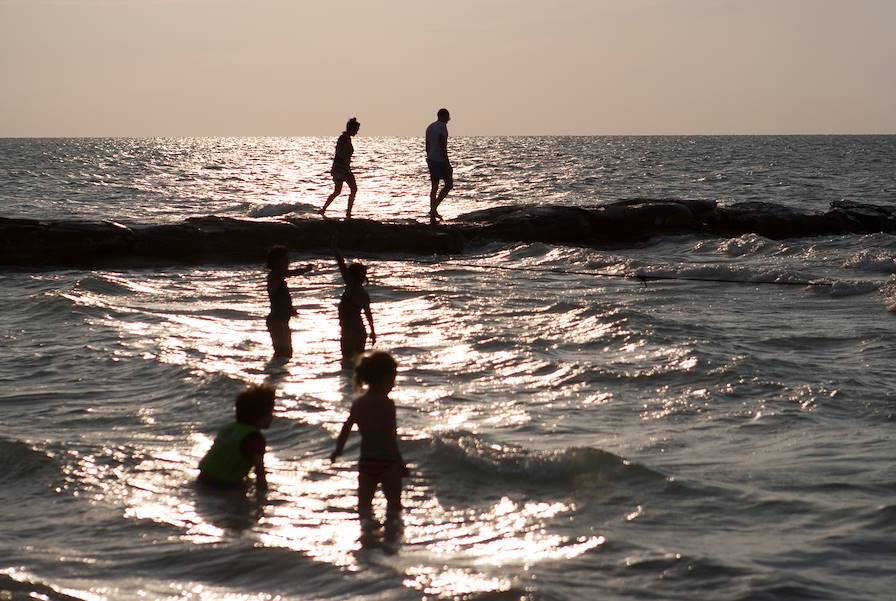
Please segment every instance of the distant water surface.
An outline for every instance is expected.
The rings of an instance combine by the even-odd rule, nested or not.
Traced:
[[[781,137],[557,137],[451,138],[457,187],[444,207],[446,216],[499,204],[536,203],[591,205],[632,197],[670,197],[712,199],[722,202],[767,201],[805,209],[825,209],[832,200],[847,199],[862,202],[895,201],[896,136],[785,136]],[[329,174],[335,138],[252,138],[102,139],[0,139],[0,204],[6,217],[116,219],[125,222],[168,222],[201,215],[266,216],[293,212],[306,213],[320,207],[333,186]],[[419,138],[367,138],[357,136],[353,164],[360,188],[355,215],[380,219],[422,218],[428,210],[428,177]],[[330,209],[335,216],[343,213],[346,192]]]
[[[896,469],[893,462],[896,397],[895,304],[896,238],[881,234],[772,241],[751,234],[733,239],[664,237],[630,249],[572,248],[538,244],[488,244],[454,257],[368,256],[379,348],[391,351],[401,364],[395,399],[404,453],[414,469],[405,489],[405,528],[399,541],[362,540],[354,513],[358,435],[353,435],[344,460],[330,465],[329,454],[354,392],[340,365],[336,310],[341,284],[333,259],[321,253],[293,257],[315,270],[290,282],[299,316],[293,323],[296,358],[283,366],[270,362],[263,266],[248,264],[106,270],[20,269],[0,271],[0,497],[5,515],[0,537],[0,589],[55,599],[184,599],[219,600],[324,599],[879,600],[893,598],[896,549]],[[767,201],[817,211],[837,198],[893,206],[896,137],[570,138],[452,138],[458,188],[443,205],[445,217],[502,203],[593,205],[629,197]],[[313,213],[332,187],[327,175],[335,138],[0,140],[0,216],[161,223],[198,215],[261,216]],[[245,383],[264,381],[278,387],[276,419],[268,434],[271,491],[266,501],[202,495],[190,484],[217,428],[232,418],[232,399]],[[423,220],[428,186],[418,138],[355,138],[359,217]],[[645,283],[619,276],[633,273],[688,278]],[[774,286],[759,281],[810,282],[818,285]]]

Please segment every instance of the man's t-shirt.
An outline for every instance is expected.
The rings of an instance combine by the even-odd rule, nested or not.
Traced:
[[[427,161],[446,162],[446,158],[442,150],[440,139],[444,138],[447,144],[448,133],[447,126],[444,122],[437,120],[429,125],[426,130]]]

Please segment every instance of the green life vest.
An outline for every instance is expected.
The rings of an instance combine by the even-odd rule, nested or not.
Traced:
[[[256,426],[238,422],[232,422],[221,429],[217,435],[211,448],[199,463],[200,470],[215,480],[224,483],[237,484],[243,481],[254,464],[252,460],[244,456],[241,451],[241,444],[246,437],[260,431]]]

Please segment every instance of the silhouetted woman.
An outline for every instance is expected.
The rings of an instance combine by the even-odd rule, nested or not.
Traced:
[[[351,161],[354,150],[351,138],[358,133],[361,124],[353,117],[346,123],[346,129],[340,136],[337,141],[331,172],[334,182],[334,191],[328,198],[319,212],[322,216],[328,207],[342,191],[343,182],[348,184],[350,191],[346,212],[346,219],[350,218],[353,205],[357,191],[356,181],[351,169]]]

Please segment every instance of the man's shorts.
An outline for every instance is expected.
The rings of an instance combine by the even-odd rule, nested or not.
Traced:
[[[431,181],[435,183],[443,179],[445,183],[449,187],[453,185],[453,169],[449,167],[447,162],[427,160]]]

